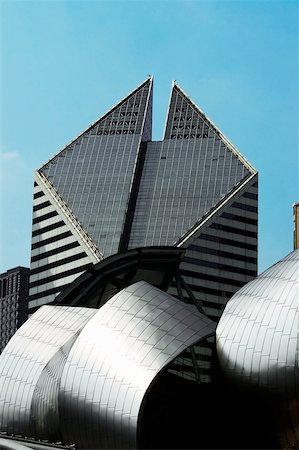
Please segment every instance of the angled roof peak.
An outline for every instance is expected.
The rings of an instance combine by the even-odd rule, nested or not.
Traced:
[[[213,122],[193,101],[183,90],[179,85],[175,79],[172,84],[172,89],[167,118],[165,128],[164,139],[192,139],[196,138],[203,139],[218,137],[223,143],[240,161],[251,173],[256,173],[256,169],[252,166],[235,146],[230,142]]]
[[[135,135],[141,134],[143,139],[146,134],[146,140],[151,140],[152,94],[153,76],[149,75],[147,79],[125,97],[108,111],[93,123],[78,136],[69,143],[42,166],[39,170],[43,169],[49,164],[64,154],[65,151],[71,151],[75,145],[79,143],[82,138],[92,135],[117,135],[126,134]],[[146,124],[146,132],[143,131]]]

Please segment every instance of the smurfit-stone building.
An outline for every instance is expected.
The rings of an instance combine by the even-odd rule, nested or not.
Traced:
[[[35,172],[34,192],[29,310],[33,312],[41,305],[53,302],[56,296],[77,277],[92,265],[113,254],[138,247],[168,245],[186,248],[186,252],[180,267],[181,273],[208,317],[217,321],[227,301],[238,289],[257,275],[257,172],[212,122],[190,99],[177,84],[173,83],[163,141],[152,141],[152,99],[153,78],[149,78]],[[169,293],[175,293],[175,280],[169,288]]]

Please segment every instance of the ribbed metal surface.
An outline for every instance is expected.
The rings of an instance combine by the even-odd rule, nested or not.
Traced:
[[[64,442],[74,442],[81,448],[137,448],[138,421],[142,421],[141,405],[147,391],[158,375],[173,359],[188,347],[215,331],[215,324],[199,313],[193,305],[187,305],[141,280],[121,291],[108,301],[87,324],[74,345],[68,357],[62,377],[60,392],[60,401],[61,423]]]
[[[227,377],[243,386],[258,387],[261,392],[265,390],[275,402],[283,420],[280,425],[289,434],[289,443],[296,439],[299,443],[299,400],[298,340],[299,256],[299,250],[295,250],[287,256],[237,292],[228,303],[217,328],[217,341],[218,353],[221,366]],[[287,430],[293,428],[290,432]]]
[[[0,357],[0,430],[12,434],[26,436],[33,436],[37,438],[46,438],[50,440],[59,440],[58,388],[62,371],[68,353],[80,330],[92,316],[96,310],[81,308],[44,306],[37,311],[16,333],[5,348]]]
[[[142,422],[142,405],[145,397],[160,373],[179,355],[188,348],[215,331],[215,324],[197,311],[194,305],[186,304],[142,280],[117,293],[100,310],[63,306],[45,306],[40,308],[23,326],[10,341],[0,358],[0,430],[10,434],[45,439],[53,442],[62,441],[66,444],[74,443],[80,448],[137,448],[139,427]]]
[[[241,379],[276,389],[284,389],[285,387],[280,377],[271,376],[274,372],[279,370],[292,371],[294,375],[299,377],[298,366],[298,300],[299,272],[299,250],[293,252],[285,258],[267,270],[257,278],[238,291],[228,303],[217,328],[217,334],[218,352],[221,363],[225,371]]]

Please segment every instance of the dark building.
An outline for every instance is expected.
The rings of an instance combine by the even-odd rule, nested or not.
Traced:
[[[7,272],[0,274],[0,351],[1,353],[7,343],[15,332],[26,320],[28,316],[28,303],[29,281],[29,277],[30,269],[23,267],[17,267],[7,271]]]
[[[180,269],[185,281],[192,289],[205,314],[213,320],[218,320],[227,301],[238,289],[257,275],[257,172],[221,132],[190,99],[177,84],[173,84],[163,141],[152,141],[152,81],[151,77],[35,172],[29,309],[32,313],[41,305],[53,302],[56,296],[77,277],[94,264],[111,255],[138,247],[169,245],[186,249]],[[177,292],[175,279],[169,289],[170,294]]]

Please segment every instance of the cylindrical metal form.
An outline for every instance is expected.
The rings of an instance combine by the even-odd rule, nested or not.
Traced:
[[[242,389],[255,389],[263,399],[272,404],[278,412],[276,418],[285,446],[299,443],[299,397],[298,340],[299,258],[299,249],[290,254],[267,270],[254,280],[246,285],[236,293],[228,303],[217,328],[217,344],[219,361],[226,378]]]

